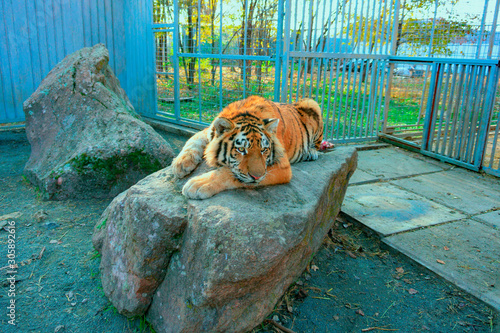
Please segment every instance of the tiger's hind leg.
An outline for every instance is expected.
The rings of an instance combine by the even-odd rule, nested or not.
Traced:
[[[314,161],[318,159],[319,155],[317,149],[311,147],[303,156],[302,161]]]
[[[208,143],[208,129],[199,132],[189,139],[186,143],[182,150],[179,154],[172,162],[172,169],[175,176],[182,178],[189,174],[202,162],[203,158],[204,149]]]

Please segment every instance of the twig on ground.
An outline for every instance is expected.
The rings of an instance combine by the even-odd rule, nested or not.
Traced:
[[[287,333],[295,333],[295,332],[279,324],[276,321],[268,319],[264,321],[265,322],[273,325],[279,329]]]
[[[39,260],[41,259],[43,255],[46,248],[44,245],[40,252],[37,258]]]
[[[69,230],[65,232],[59,239],[59,242],[67,233],[71,230]]]
[[[362,332],[366,332],[374,330],[391,331],[396,331],[399,329],[390,329],[379,327],[368,327],[370,328],[366,328],[361,330]]]

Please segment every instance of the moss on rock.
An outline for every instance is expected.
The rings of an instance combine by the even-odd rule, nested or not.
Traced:
[[[100,174],[104,176],[106,180],[113,181],[123,176],[132,170],[147,174],[157,171],[162,168],[161,162],[156,158],[146,153],[142,150],[133,150],[129,153],[125,155],[117,155],[110,158],[102,158],[94,156],[89,156],[88,154],[84,153],[72,159],[70,162],[71,167],[80,175],[84,175],[90,172]]]

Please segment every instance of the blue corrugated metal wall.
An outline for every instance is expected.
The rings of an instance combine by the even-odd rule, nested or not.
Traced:
[[[0,123],[10,123],[24,120],[22,104],[36,89],[42,80],[56,64],[69,54],[83,47],[88,47],[100,43],[105,44],[110,54],[110,64],[137,111],[143,114],[147,114],[154,109],[154,92],[155,88],[154,75],[154,54],[152,37],[148,35],[152,19],[151,1],[146,0],[1,0],[0,5]]]

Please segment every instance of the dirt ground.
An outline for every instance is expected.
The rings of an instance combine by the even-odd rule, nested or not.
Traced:
[[[22,171],[30,153],[30,148],[23,130],[0,132],[0,216],[15,213],[8,221],[15,221],[15,227],[8,229],[9,225],[0,230],[0,274],[2,283],[0,297],[0,332],[152,332],[144,318],[128,319],[117,313],[102,291],[99,273],[99,259],[90,242],[94,224],[111,200],[69,200],[61,202],[43,201],[39,192],[24,179]],[[401,255],[390,251],[379,243],[378,239],[351,221],[340,219],[305,272],[291,288],[268,319],[296,332],[499,332],[498,314],[484,304]],[[15,260],[19,267],[15,273],[8,273],[7,263],[8,235],[14,232],[15,236]],[[273,323],[264,322],[252,332],[281,332]],[[9,324],[7,305],[15,298],[15,326]],[[178,150],[186,139],[162,133]],[[12,275],[15,279],[15,285],[9,282]],[[8,296],[15,291],[15,297]]]

